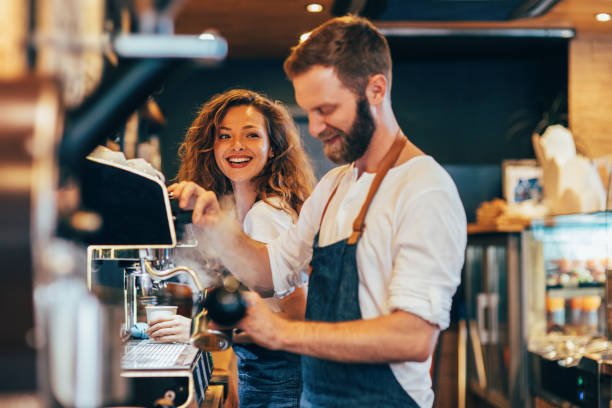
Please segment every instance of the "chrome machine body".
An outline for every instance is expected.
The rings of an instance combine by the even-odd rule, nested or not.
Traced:
[[[104,293],[98,290],[100,269],[106,262],[117,266],[114,274],[123,276],[122,298],[119,303],[123,305],[123,323],[120,332],[125,345],[120,375],[133,381],[147,382],[163,380],[165,385],[132,386],[130,402],[147,405],[157,398],[170,395],[175,405],[183,405],[202,398],[212,371],[210,355],[206,352],[225,350],[231,345],[232,331],[208,330],[206,289],[201,278],[213,285],[222,284],[222,280],[211,270],[203,268],[196,272],[193,267],[176,265],[176,252],[191,251],[198,257],[197,243],[193,235],[185,232],[190,229],[191,212],[180,210],[168,194],[165,185],[160,179],[123,165],[96,158],[88,158],[84,170],[82,191],[83,207],[102,216],[101,227],[87,238],[87,283],[90,291],[104,298]],[[181,274],[187,275],[193,289],[191,303],[192,328],[190,345],[176,344],[160,344],[141,338],[145,306],[166,302],[172,304],[174,300],[160,297],[168,279]],[[160,347],[174,356],[171,361],[165,358]],[[206,260],[202,258],[193,264],[206,265]],[[181,401],[174,401],[186,389]],[[238,307],[244,312],[244,304],[237,302]],[[131,358],[138,353],[138,362]],[[242,300],[235,294],[237,301]]]

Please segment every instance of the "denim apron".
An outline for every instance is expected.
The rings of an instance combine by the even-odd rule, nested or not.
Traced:
[[[364,226],[363,221],[369,205],[386,173],[396,161],[407,140],[401,134],[394,143],[373,180],[365,202],[353,225],[353,234],[349,238],[324,247],[318,246],[319,238],[318,232],[314,240],[306,313],[306,319],[313,321],[338,322],[362,319],[358,297],[359,283],[356,254],[357,243]],[[301,403],[301,408],[316,407],[419,407],[416,403],[400,385],[391,371],[389,364],[351,363],[341,363],[302,355],[302,366],[303,388]],[[321,222],[336,191],[336,187],[326,205],[321,218]]]

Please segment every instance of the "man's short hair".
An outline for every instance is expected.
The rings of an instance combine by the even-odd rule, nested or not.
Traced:
[[[304,41],[293,47],[289,56],[284,63],[284,71],[291,80],[295,77],[306,72],[315,65],[334,68],[341,82],[358,95],[363,95],[368,82],[371,76],[377,74],[384,74],[390,85],[392,64],[389,47],[386,39],[369,20],[358,16],[349,15],[329,20],[312,31],[309,37]]]

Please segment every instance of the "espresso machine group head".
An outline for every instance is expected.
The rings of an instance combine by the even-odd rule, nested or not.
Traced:
[[[239,283],[227,275],[224,280],[218,279],[219,286],[207,292],[197,272],[191,267],[175,264],[175,250],[183,248],[197,248],[198,243],[193,236],[187,238],[186,227],[191,222],[192,212],[181,210],[175,200],[168,194],[165,184],[160,179],[122,164],[88,156],[83,177],[82,194],[83,206],[100,215],[102,222],[100,228],[86,239],[88,246],[88,284],[91,290],[92,262],[108,260],[120,261],[124,267],[125,336],[129,334],[138,317],[139,302],[146,297],[154,297],[154,287],[160,282],[182,273],[188,274],[196,289],[193,299],[191,343],[202,350],[211,351],[224,350],[231,345],[231,330],[224,331],[208,329],[208,321],[212,319],[223,325],[232,325],[244,316],[246,309],[244,301],[238,292]],[[201,259],[203,265],[207,262]]]

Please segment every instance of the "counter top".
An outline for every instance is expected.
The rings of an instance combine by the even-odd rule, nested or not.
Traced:
[[[470,234],[486,233],[499,232],[521,232],[525,228],[525,224],[505,224],[501,225],[493,224],[487,224],[467,223],[467,233]]]

